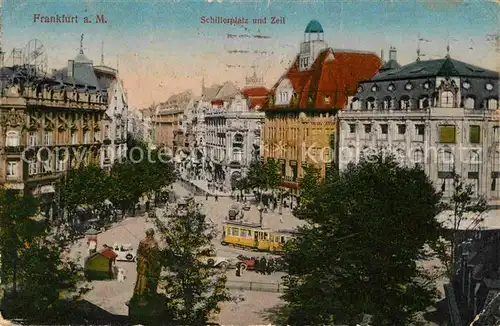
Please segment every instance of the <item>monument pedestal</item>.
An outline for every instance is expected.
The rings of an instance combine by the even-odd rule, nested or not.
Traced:
[[[163,298],[159,295],[155,295],[155,296],[145,299],[140,300],[134,297],[127,303],[128,307],[128,313],[130,321],[134,324],[151,325],[164,325],[166,321],[165,318],[166,317],[164,312],[165,308],[165,303]]]

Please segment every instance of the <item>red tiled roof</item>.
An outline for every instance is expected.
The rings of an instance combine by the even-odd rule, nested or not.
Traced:
[[[347,51],[342,51],[336,52],[331,49],[325,49],[318,57],[309,70],[305,71],[299,71],[299,55],[296,59],[285,75],[275,84],[270,93],[274,95],[276,89],[284,78],[289,79],[298,97],[296,105],[291,104],[287,106],[275,106],[265,107],[265,110],[278,110],[282,107],[305,109],[307,108],[324,109],[343,109],[347,102],[347,97],[352,96],[356,93],[358,82],[370,79],[377,73],[382,64],[380,58],[374,53]],[[327,60],[330,53],[334,56],[334,60]],[[309,98],[313,100],[309,104]]]
[[[250,99],[249,108],[252,109],[257,108],[255,107],[259,106],[261,110],[264,107],[268,100],[267,97],[259,97],[261,98],[256,98]]]
[[[103,256],[109,259],[113,259],[117,257],[118,256],[112,249],[112,248],[107,247],[109,248],[106,248],[102,249],[99,253]]]
[[[251,87],[249,88],[245,88],[242,90],[242,94],[246,97],[257,97],[262,96],[267,97],[269,93],[269,90],[264,87]]]

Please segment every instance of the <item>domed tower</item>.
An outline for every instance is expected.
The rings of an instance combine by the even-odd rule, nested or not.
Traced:
[[[321,52],[328,47],[324,40],[324,31],[320,23],[316,20],[311,20],[306,27],[304,34],[304,42],[301,43],[300,50],[299,62],[300,66],[300,71],[308,70]]]

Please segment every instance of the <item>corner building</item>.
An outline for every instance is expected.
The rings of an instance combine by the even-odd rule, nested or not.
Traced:
[[[320,23],[313,19],[305,29],[304,40],[300,45],[300,52],[287,72],[279,79],[271,90],[268,102],[264,107],[265,117],[261,147],[264,160],[273,159],[279,162],[284,181],[282,185],[297,194],[299,181],[303,176],[303,170],[306,165],[311,164],[320,170],[323,178],[327,166],[334,163],[336,123],[336,113],[346,105],[348,97],[354,95],[359,81],[369,79],[375,75],[382,63],[379,57],[373,53],[350,50],[337,50],[330,48],[324,40],[324,32]]]
[[[392,153],[402,166],[420,166],[434,183],[437,189],[443,191],[443,196],[449,198],[453,192],[453,171],[459,174],[474,187],[476,194],[482,195],[492,204],[500,204],[500,128],[498,110],[498,72],[493,71],[451,58],[449,54],[442,59],[422,61],[418,59],[414,62],[401,67],[396,60],[396,50],[391,48],[390,59],[373,79],[361,82],[356,95],[351,98],[345,111],[339,113],[339,147],[342,151],[339,156],[339,168],[344,169],[351,162],[357,162],[370,152],[381,151]]]

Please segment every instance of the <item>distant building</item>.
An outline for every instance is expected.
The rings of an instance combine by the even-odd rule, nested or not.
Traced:
[[[334,149],[337,111],[344,108],[347,102],[347,97],[354,95],[359,81],[372,78],[381,66],[381,61],[378,56],[372,53],[353,50],[338,50],[330,48],[324,40],[324,29],[318,21],[311,20],[304,31],[304,41],[300,43],[300,51],[288,70],[275,84],[270,93],[269,99],[264,107],[265,115],[265,125],[262,137],[262,155],[265,160],[273,159],[278,161],[284,181],[283,186],[298,194],[298,183],[303,176],[304,166],[311,165],[319,169],[321,176],[325,175],[326,168],[334,162]]]
[[[206,128],[205,141],[206,165],[207,179],[216,186],[229,190],[235,185],[235,181],[245,176],[252,160],[260,159],[260,136],[261,126],[265,114],[255,109],[263,104],[262,98],[266,99],[268,92],[265,88],[261,87],[246,88],[240,92],[233,83],[225,83],[212,101],[212,106],[205,111],[205,124]]]
[[[119,79],[118,71],[109,67],[100,65],[93,68],[98,79],[101,89],[106,89],[108,93],[108,108],[105,115],[103,123],[104,133],[103,145],[101,153],[101,166],[108,171],[116,160],[122,161],[125,157],[127,152],[128,106],[127,94],[122,80]]]
[[[374,150],[383,150],[393,153],[403,166],[418,166],[422,167],[438,189],[443,191],[444,197],[450,197],[453,192],[452,172],[455,171],[472,184],[477,194],[483,195],[492,204],[500,204],[500,129],[498,117],[499,77],[498,72],[492,71],[453,59],[449,55],[441,59],[424,61],[418,60],[402,67],[397,63],[396,49],[391,48],[390,59],[373,78],[359,83],[357,93],[351,97],[347,109],[339,114],[339,168],[344,169],[349,162],[356,162]]]

